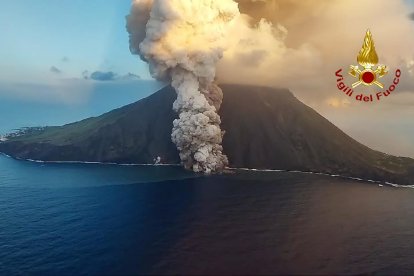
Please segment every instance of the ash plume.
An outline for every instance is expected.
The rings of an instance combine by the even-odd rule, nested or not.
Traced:
[[[198,0],[194,1],[172,0],[133,0],[131,11],[127,18],[127,29],[130,35],[130,48],[132,53],[140,55],[141,59],[148,62],[151,74],[155,78],[159,80],[170,81],[177,93],[177,98],[173,105],[173,109],[180,115],[173,123],[172,140],[176,145],[183,165],[188,169],[198,172],[210,173],[223,170],[228,163],[227,157],[223,154],[222,141],[224,133],[220,127],[221,120],[217,112],[220,107],[223,96],[220,88],[214,83],[217,63],[221,59],[226,48],[226,33],[234,20],[240,15],[237,4],[231,0]]]

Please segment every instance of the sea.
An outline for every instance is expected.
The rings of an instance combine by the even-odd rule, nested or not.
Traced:
[[[178,166],[128,166],[96,164],[50,163],[19,161],[2,155],[0,159],[0,275],[55,275],[68,274],[72,275],[179,274],[217,275],[302,274],[376,274],[396,275],[414,273],[414,189],[330,176],[292,172],[270,171],[230,170],[220,175],[204,176],[185,171]]]

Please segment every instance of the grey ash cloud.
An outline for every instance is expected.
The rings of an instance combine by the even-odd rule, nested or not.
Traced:
[[[57,74],[61,74],[62,72],[60,69],[55,66],[51,66],[49,70],[50,70],[50,72]]]
[[[139,80],[142,78],[138,75],[130,72],[124,75],[120,75],[112,71],[103,72],[105,71],[95,71],[91,73],[90,74],[88,70],[86,70],[82,72],[82,78],[88,80],[86,79],[91,79],[97,81],[108,81],[129,80]]]
[[[122,78],[124,79],[133,80],[138,80],[142,78],[139,75],[132,73],[129,72],[129,73],[123,76]]]
[[[90,76],[91,79],[98,81],[111,81],[116,79],[117,78],[117,74],[111,71],[106,72],[98,71],[94,71]]]
[[[89,79],[90,75],[89,76],[89,71],[88,70],[84,70],[82,73],[82,78],[86,80]]]

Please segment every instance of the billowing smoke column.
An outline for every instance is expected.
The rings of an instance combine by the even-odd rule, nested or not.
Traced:
[[[180,118],[173,122],[172,139],[180,153],[181,161],[186,168],[198,172],[210,173],[222,170],[228,163],[227,157],[223,154],[222,141],[224,133],[220,128],[221,121],[217,112],[221,104],[223,96],[221,90],[214,82],[216,70],[216,65],[221,58],[226,47],[226,33],[234,19],[240,15],[237,3],[231,0],[133,0],[131,12],[127,19],[127,29],[130,34],[130,49],[133,54],[139,54],[144,61],[148,62],[152,76],[159,80],[169,80],[177,93],[177,98],[173,105],[173,109],[178,112]]]

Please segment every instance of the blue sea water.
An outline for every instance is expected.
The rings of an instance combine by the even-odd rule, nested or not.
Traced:
[[[1,155],[0,165],[0,274],[157,274],[281,274],[290,273],[359,274],[366,273],[389,274],[414,274],[414,189],[392,187],[325,176],[280,172],[252,172],[242,171],[216,176],[205,177],[186,172],[178,167],[122,166],[87,164],[47,164],[18,161]]]

